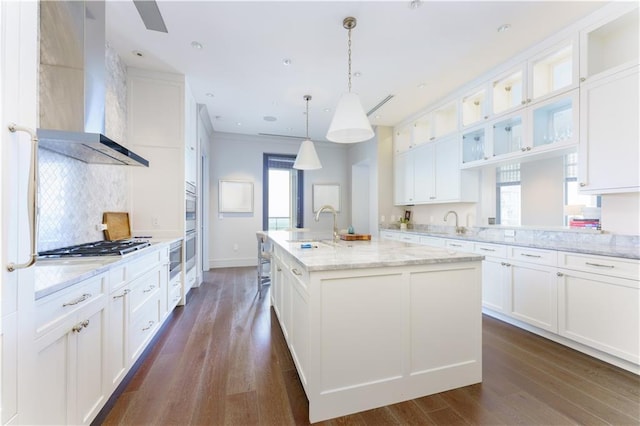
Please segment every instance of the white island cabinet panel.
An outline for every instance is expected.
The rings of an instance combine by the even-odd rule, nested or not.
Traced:
[[[322,305],[321,348],[322,360],[321,393],[340,392],[344,387],[364,387],[376,382],[398,379],[402,374],[402,336],[403,322],[402,301],[400,292],[394,290],[403,278],[401,274],[389,274],[371,275],[360,277],[340,277],[325,279],[321,282]],[[363,303],[353,304],[359,298]]]

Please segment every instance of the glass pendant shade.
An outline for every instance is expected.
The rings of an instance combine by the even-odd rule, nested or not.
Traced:
[[[302,143],[300,147],[295,161],[293,167],[294,169],[307,170],[313,170],[322,168],[321,164],[315,149],[313,142],[309,139],[305,139]]]
[[[335,113],[326,136],[329,141],[340,143],[355,143],[365,141],[371,139],[374,135],[374,133],[357,94],[349,92],[342,96],[337,105]]]

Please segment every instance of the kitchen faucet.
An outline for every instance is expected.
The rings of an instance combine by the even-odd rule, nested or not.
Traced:
[[[464,227],[460,227],[458,221],[458,215],[455,211],[451,210],[445,214],[444,219],[445,223],[447,220],[447,218],[449,214],[453,214],[455,217],[455,230],[456,234],[463,234],[465,230],[464,231]]]
[[[333,238],[336,243],[339,239],[338,234],[337,223],[336,225],[337,217],[337,213],[335,209],[330,205],[325,205],[320,208],[316,214],[315,219],[316,223],[317,222],[319,221],[319,217],[322,212],[326,210],[332,212],[333,216]]]

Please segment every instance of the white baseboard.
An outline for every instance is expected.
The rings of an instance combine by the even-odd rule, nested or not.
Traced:
[[[251,266],[256,267],[257,265],[257,259],[253,257],[249,258],[231,259],[209,259],[209,269],[216,268],[241,267],[247,267]]]

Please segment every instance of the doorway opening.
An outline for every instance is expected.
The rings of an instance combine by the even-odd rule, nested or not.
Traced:
[[[269,154],[265,153],[263,159],[263,230],[280,230],[303,227],[303,187],[303,171],[294,169],[295,155],[275,154]]]

